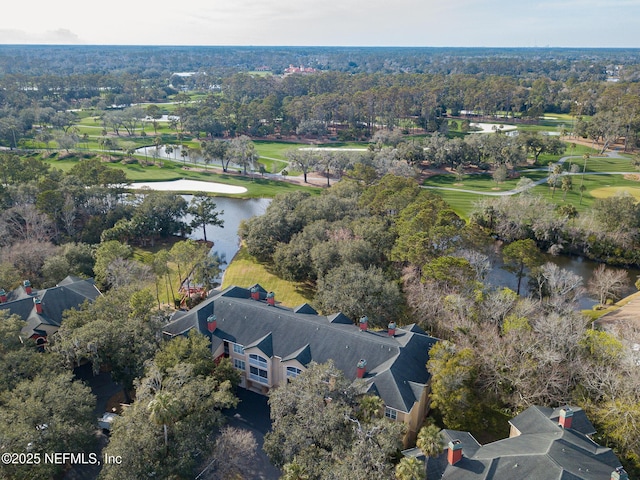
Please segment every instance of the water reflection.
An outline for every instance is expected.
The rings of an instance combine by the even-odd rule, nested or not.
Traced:
[[[223,210],[224,214],[220,216],[224,221],[224,227],[208,226],[206,230],[207,235],[207,239],[214,242],[212,253],[216,254],[227,264],[221,265],[224,271],[239,249],[240,240],[238,234],[238,229],[241,221],[265,213],[266,209],[272,200],[270,199],[261,198],[257,199],[238,199],[222,197],[216,197],[215,201],[218,211]],[[204,239],[203,235],[202,228],[196,228],[188,238],[197,239]],[[192,200],[192,195],[182,195],[188,203]],[[192,220],[192,216],[186,216],[187,224]]]
[[[589,280],[600,263],[595,262],[581,257],[567,256],[562,255],[554,256],[545,253],[543,261],[553,263],[562,268],[580,276],[583,280],[583,285],[586,289]],[[493,268],[487,277],[487,282],[494,286],[503,287],[507,287],[516,292],[518,279],[514,274],[502,269],[503,263],[499,251],[493,258]],[[629,295],[637,290],[634,285],[640,274],[640,270],[636,269],[625,269],[613,267],[606,267],[618,270],[626,270],[628,278],[628,287],[623,296]],[[587,292],[578,300],[578,309],[590,309],[598,303],[597,299],[591,298]],[[521,286],[521,295],[528,295],[529,291],[528,278],[523,278]]]
[[[227,263],[222,267],[225,269],[239,249],[240,240],[237,232],[241,221],[264,213],[272,200],[263,198],[255,199],[238,199],[222,197],[216,197],[217,210],[224,210],[222,217],[225,221],[224,228],[207,226],[207,238],[215,243],[212,252],[218,255]],[[545,260],[553,263],[583,278],[583,284],[585,288],[594,271],[601,264],[581,257],[559,256],[545,255]],[[501,268],[503,265],[499,251],[492,258],[493,268],[487,277],[487,282],[496,287],[507,287],[515,291],[517,287],[517,276]],[[634,284],[640,274],[640,269],[625,269],[627,273],[629,286],[624,295],[628,295],[636,291]],[[586,293],[579,300],[578,309],[590,309],[598,302]],[[197,228],[188,238],[203,239],[202,228]],[[529,292],[529,287],[526,278],[522,280],[521,293],[526,296]],[[193,195],[182,195],[189,203]],[[186,217],[187,222],[191,222],[191,216]]]

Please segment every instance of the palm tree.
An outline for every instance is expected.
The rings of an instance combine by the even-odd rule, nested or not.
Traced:
[[[414,457],[403,457],[396,467],[395,474],[397,480],[424,480],[426,477],[426,470],[424,465],[421,461]]]
[[[445,444],[441,429],[433,424],[422,426],[418,434],[416,445],[424,454],[427,458],[426,461],[428,462],[430,457],[435,457],[441,454],[444,450]]]
[[[150,420],[158,426],[162,425],[164,432],[165,454],[168,448],[168,426],[174,422],[178,416],[178,404],[175,398],[169,394],[164,392],[160,392],[150,401],[147,407],[150,413]]]
[[[570,176],[563,176],[562,181],[561,188],[563,192],[563,202],[564,200],[565,202],[567,193],[573,189],[572,182],[572,180]]]
[[[286,464],[283,469],[283,475],[281,476],[281,480],[308,480],[310,476],[308,476],[305,468],[294,460],[290,463]]]
[[[380,397],[373,395],[366,395],[361,397],[359,402],[360,404],[360,413],[361,411],[360,419],[367,422],[372,420],[375,418],[380,418],[382,415],[384,407],[384,403]]]
[[[582,203],[583,194],[586,189],[584,185],[584,177],[586,170],[587,162],[590,157],[590,153],[585,153],[583,156],[584,161],[583,172],[581,179],[581,183],[579,188],[580,190],[580,206]]]
[[[183,165],[186,164],[186,157],[190,156],[189,155],[189,151],[188,146],[183,144],[180,148],[180,153],[183,158]]]

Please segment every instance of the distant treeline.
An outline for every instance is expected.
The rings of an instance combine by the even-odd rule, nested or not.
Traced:
[[[220,74],[255,70],[265,66],[275,73],[280,73],[291,64],[309,66],[317,69],[357,73],[448,73],[471,74],[487,73],[517,77],[547,76],[555,80],[574,78],[578,80],[604,79],[608,68],[618,66],[633,67],[625,73],[627,79],[637,79],[640,56],[640,49],[508,48],[396,47],[250,47],[228,46],[140,46],[0,45],[0,75],[17,73],[31,75],[53,74],[126,73],[150,77],[168,72],[199,71]]]

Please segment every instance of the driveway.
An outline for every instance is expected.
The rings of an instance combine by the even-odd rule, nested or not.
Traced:
[[[228,425],[250,431],[254,434],[258,447],[257,455],[249,471],[243,472],[243,479],[248,480],[278,480],[281,475],[281,471],[271,464],[267,455],[263,452],[264,435],[271,430],[270,411],[266,397],[242,388],[238,388],[236,393],[241,402],[236,409],[231,409],[224,412],[228,419]]]

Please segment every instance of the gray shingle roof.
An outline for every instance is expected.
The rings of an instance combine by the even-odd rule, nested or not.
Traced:
[[[254,342],[248,345],[245,345],[245,349],[254,347],[259,349],[262,352],[269,358],[273,358],[273,337],[271,333],[268,334]]]
[[[433,477],[451,480],[502,479],[523,480],[592,480],[609,479],[613,470],[621,465],[612,450],[594,443],[584,431],[592,432],[593,427],[582,410],[576,407],[572,407],[577,428],[564,429],[558,425],[559,409],[555,409],[533,406],[510,421],[522,434],[482,446],[473,445],[468,433],[445,430],[445,436],[448,440],[459,439],[463,445],[463,458],[453,466],[447,464],[443,475]]]
[[[224,339],[247,347],[260,345],[261,349],[266,347],[265,342],[269,337],[273,355],[285,359],[298,358],[302,364],[308,364],[312,360],[321,364],[332,359],[337,367],[349,378],[356,379],[356,363],[363,358],[367,360],[367,373],[365,380],[378,391],[387,406],[406,412],[411,409],[419,391],[429,380],[430,376],[426,369],[429,349],[437,340],[422,333],[408,331],[401,328],[397,329],[395,337],[389,337],[386,332],[361,331],[343,314],[324,316],[296,312],[280,306],[268,306],[265,302],[250,300],[250,290],[238,287],[231,287],[209,298],[191,311],[165,326],[164,331],[170,335],[182,335],[191,328],[198,328],[203,334],[210,336],[205,323],[196,321],[201,311],[214,312],[217,318],[217,328],[213,335],[214,346]]]
[[[536,406],[532,406],[514,418],[509,422],[521,432],[525,431],[529,433],[538,433],[556,431],[561,408],[554,409],[545,407]],[[573,414],[571,428],[586,435],[592,435],[597,432],[594,427],[587,417],[584,411],[578,407],[571,407]]]
[[[296,360],[301,364],[305,366],[309,364],[313,359],[310,348],[310,344],[306,344],[306,345],[290,355],[282,359],[283,361]]]
[[[56,331],[63,319],[63,311],[78,307],[85,301],[92,301],[100,295],[92,279],[84,279],[68,276],[56,286],[48,289],[40,290],[33,289],[31,295],[27,295],[23,287],[19,287],[8,295],[7,302],[0,305],[0,310],[8,311],[10,315],[17,315],[26,321],[22,334],[28,337],[34,334],[50,334]],[[34,302],[35,297],[41,301],[42,315],[35,312]]]
[[[294,313],[307,314],[317,315],[318,313],[316,310],[307,303],[305,303],[293,309]]]

